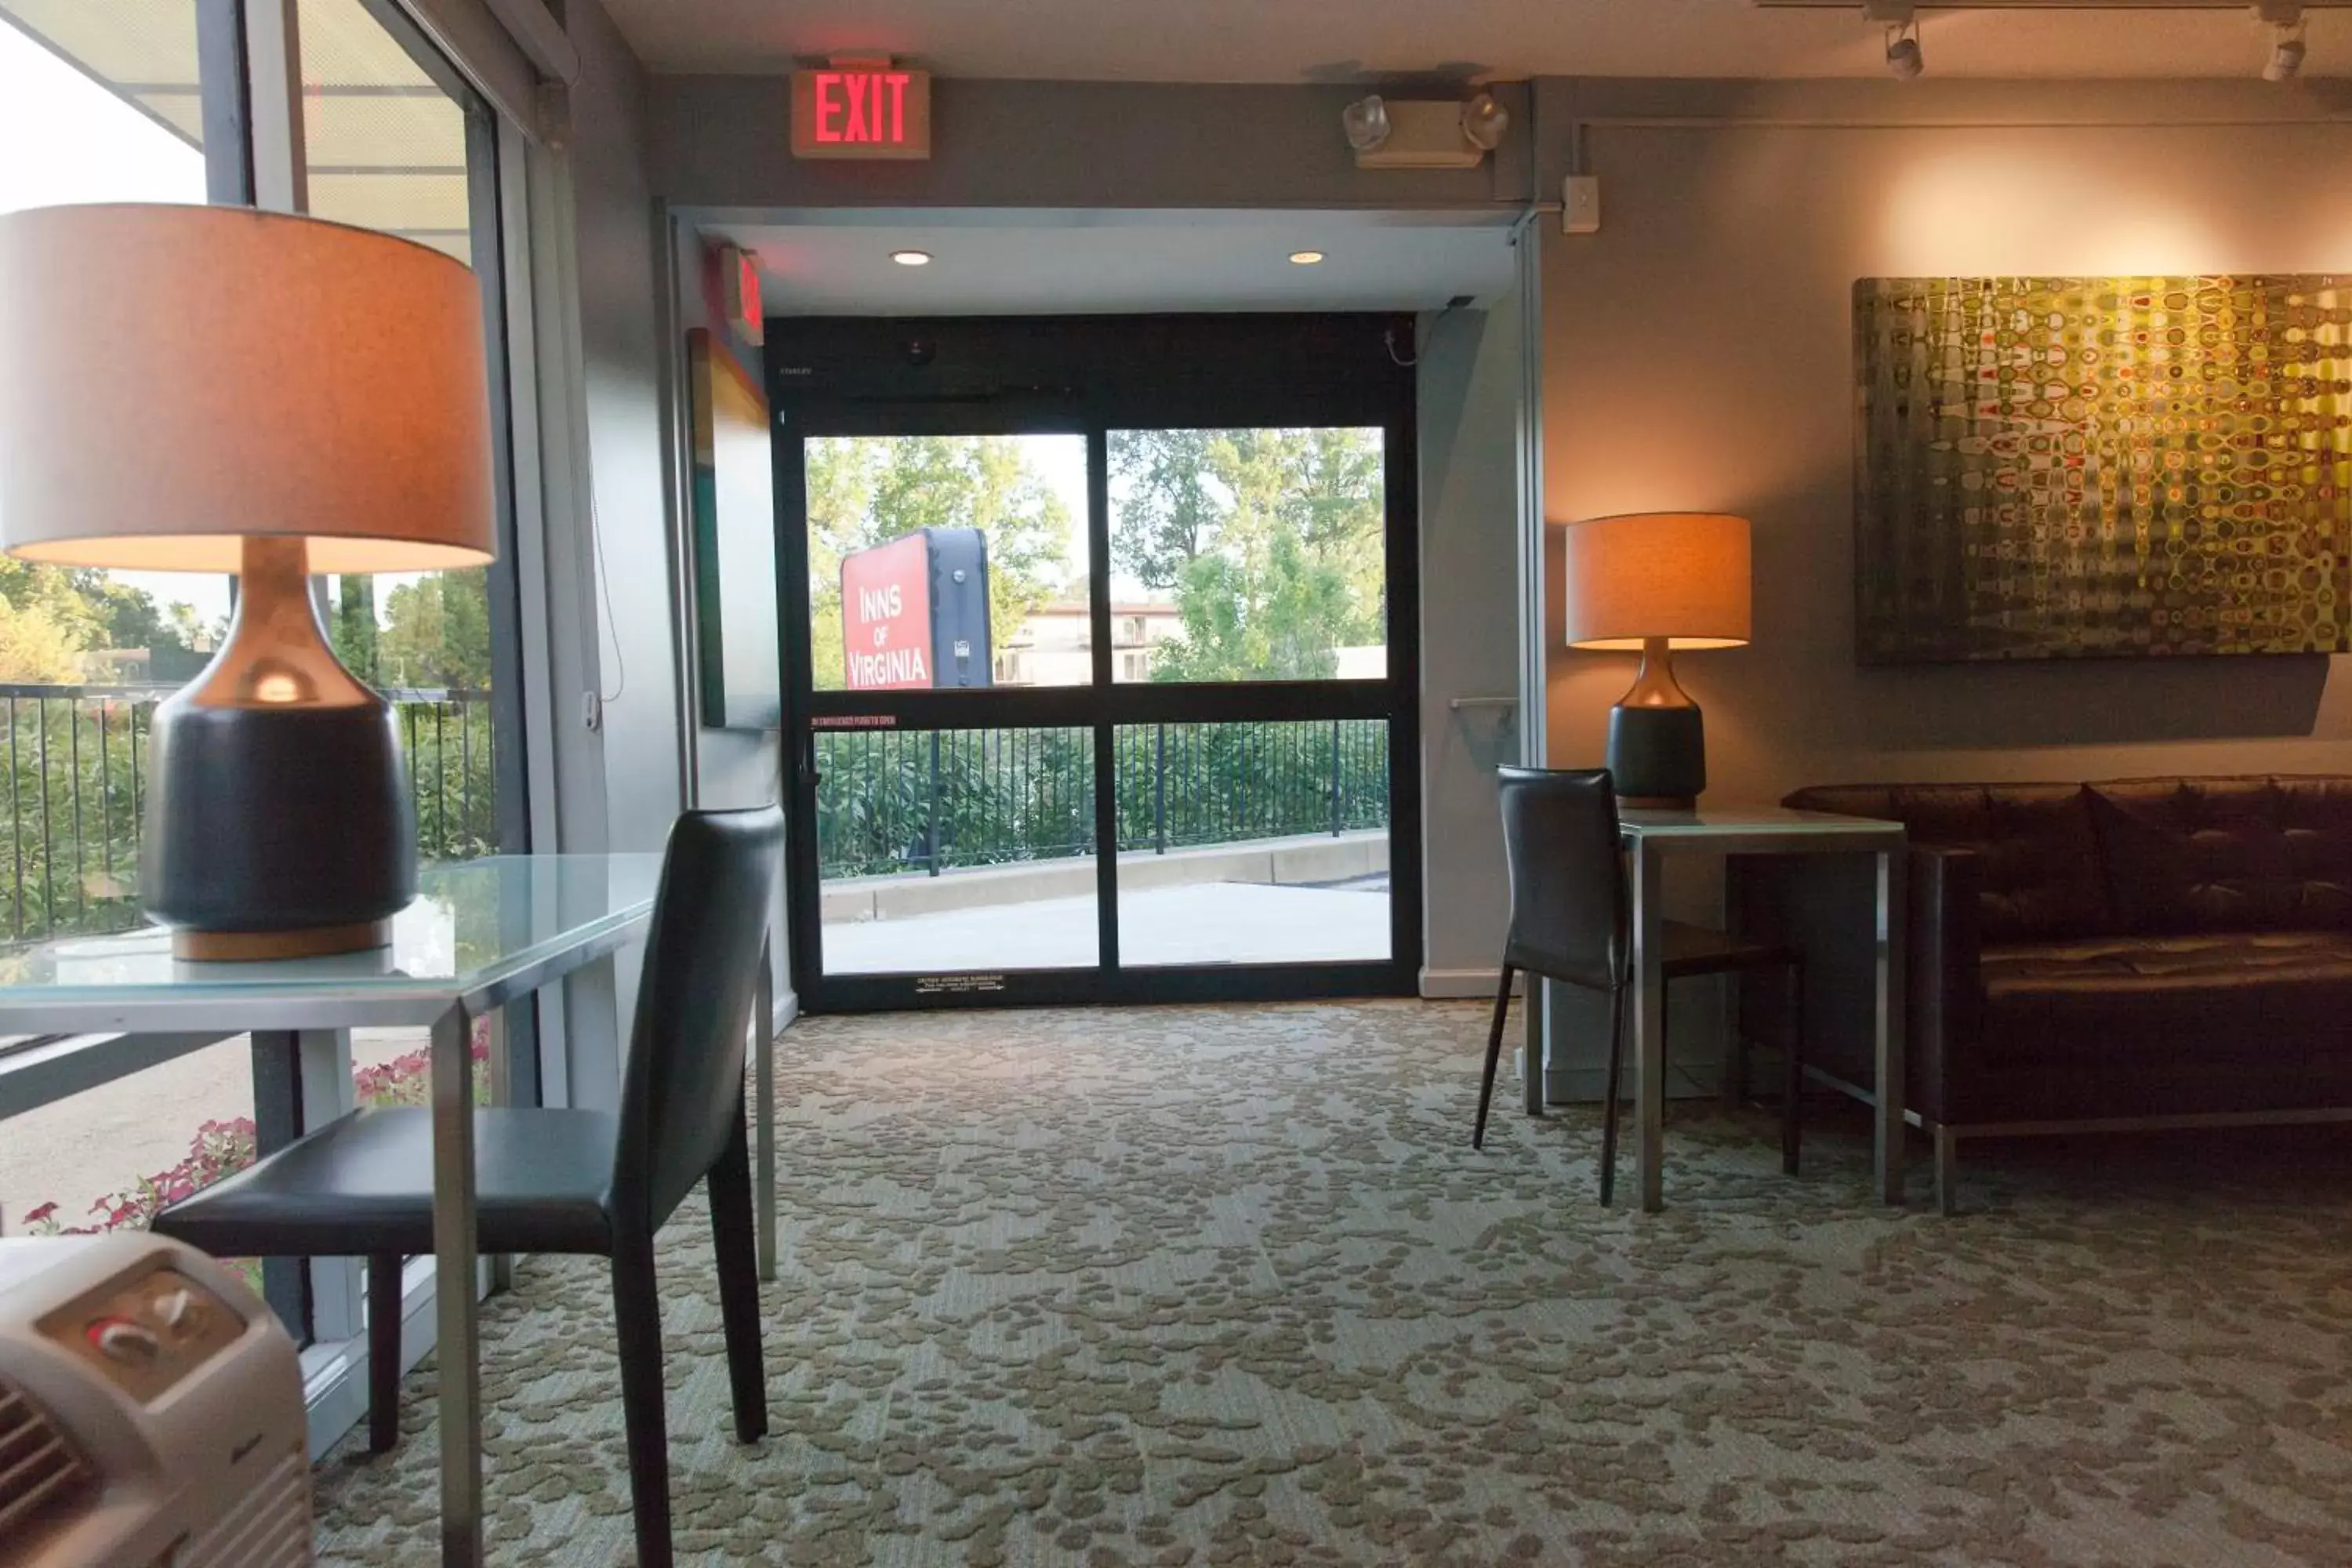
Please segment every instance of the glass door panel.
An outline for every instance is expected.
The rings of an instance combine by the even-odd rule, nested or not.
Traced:
[[[1101,959],[1095,835],[1095,760],[1092,731],[1084,728],[905,729],[862,726],[817,730],[814,739],[822,959],[824,974],[941,974],[1012,970],[1093,968]]]
[[[1087,438],[1079,434],[821,436],[805,439],[810,681],[817,692],[1084,686],[1091,681]]]
[[[1114,731],[1118,827],[1118,905],[1120,957],[1126,966],[1386,961],[1391,954],[1389,725],[1383,719],[1129,725]]]
[[[1111,430],[1107,437],[1115,681],[1182,682],[1382,679],[1387,672],[1384,431],[1371,427]]]

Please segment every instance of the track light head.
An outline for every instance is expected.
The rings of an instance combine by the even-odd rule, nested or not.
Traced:
[[[2302,18],[2298,12],[2292,20],[2273,22],[2271,28],[2271,46],[2263,68],[2263,79],[2275,83],[2292,81],[2298,77],[2305,59],[2306,48]]]
[[[1481,90],[1463,105],[1460,115],[1462,132],[1466,140],[1482,150],[1491,152],[1500,144],[1508,128],[1510,116],[1490,91]]]
[[[1349,104],[1342,111],[1343,129],[1349,144],[1359,153],[1375,151],[1386,142],[1391,132],[1390,120],[1384,100],[1379,94],[1370,94]]]
[[[1890,30],[1885,44],[1885,60],[1890,73],[1899,80],[1916,80],[1924,72],[1924,58],[1916,24]]]

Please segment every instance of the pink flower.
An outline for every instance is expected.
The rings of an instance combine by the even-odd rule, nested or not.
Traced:
[[[37,1224],[49,1219],[58,1213],[59,1205],[52,1200],[27,1212],[24,1217],[27,1224]]]

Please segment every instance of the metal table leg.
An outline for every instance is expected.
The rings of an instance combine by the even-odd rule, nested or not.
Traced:
[[[1905,855],[1898,851],[1877,853],[1874,927],[1874,1024],[1875,1046],[1875,1173],[1882,1202],[1900,1206],[1905,1201],[1906,1005],[1904,993],[1904,953],[1897,939],[1905,900]]]
[[[434,1201],[442,1559],[451,1568],[478,1568],[484,1562],[478,1326],[475,1281],[478,1258],[470,1022],[464,1006],[456,1006],[433,1025],[430,1053],[433,1129]]]
[[[1662,858],[1655,845],[1645,839],[1638,842],[1630,857],[1633,987],[1633,1045],[1636,1073],[1637,1121],[1636,1155],[1640,1207],[1647,1213],[1663,1207],[1663,1110],[1664,1100],[1664,978],[1663,973]]]
[[[775,1279],[777,1265],[777,1222],[775,1194],[774,1127],[774,990],[772,954],[763,944],[755,1011],[756,1043],[755,1047],[756,1194],[758,1275],[763,1281]]]

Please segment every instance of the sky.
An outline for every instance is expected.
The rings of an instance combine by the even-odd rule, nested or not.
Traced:
[[[0,21],[0,147],[10,151],[0,162],[0,213],[51,205],[108,201],[202,203],[206,197],[203,153],[111,93],[5,21]],[[207,624],[226,616],[229,606],[227,578],[211,574],[117,572],[110,577],[147,590],[162,603],[189,603]]]

